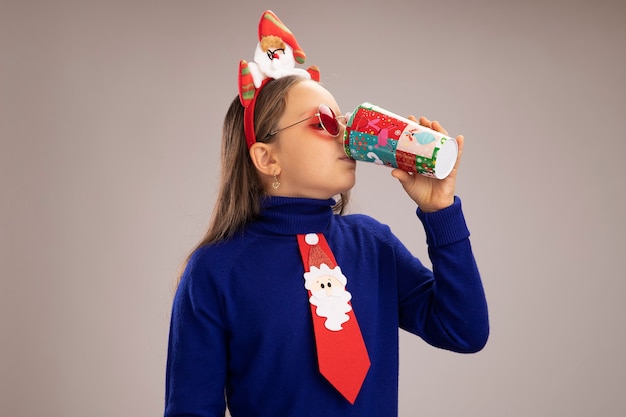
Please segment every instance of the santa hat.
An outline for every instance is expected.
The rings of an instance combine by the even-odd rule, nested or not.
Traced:
[[[304,235],[304,241],[309,248],[308,254],[305,254],[305,264],[308,268],[304,275],[306,281],[321,276],[329,275],[334,277],[338,280],[345,286],[347,283],[347,279],[343,274],[325,240],[320,240],[319,235],[312,233]]]
[[[332,254],[327,254],[322,248],[319,244],[320,240],[318,234],[310,233],[306,234],[304,239],[306,244],[310,247],[309,251],[308,262],[309,267],[319,267],[323,264],[327,265],[332,270],[336,265],[335,259],[331,259]]]
[[[303,50],[302,50],[293,34],[272,11],[266,10],[263,14],[260,20],[258,33],[260,42],[266,36],[274,35],[280,38],[293,49],[293,54],[296,61],[301,64],[305,63],[306,56]]]

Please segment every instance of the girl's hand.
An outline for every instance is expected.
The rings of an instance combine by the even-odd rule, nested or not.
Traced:
[[[460,135],[455,138],[458,144],[458,156],[454,167],[450,174],[443,180],[432,178],[416,173],[409,173],[397,168],[392,170],[391,174],[394,178],[398,179],[406,192],[417,204],[423,212],[433,212],[447,207],[453,204],[455,192],[456,176],[462,153],[464,140],[464,136]],[[421,125],[427,127],[444,134],[448,135],[447,131],[436,121],[431,121],[422,116],[419,121],[413,116],[408,116],[410,120],[417,122]]]

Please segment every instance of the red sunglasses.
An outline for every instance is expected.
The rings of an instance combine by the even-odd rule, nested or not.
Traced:
[[[281,131],[297,125],[318,116],[321,127],[332,137],[338,137],[341,131],[341,125],[346,126],[346,119],[344,115],[336,116],[332,109],[328,106],[324,104],[320,104],[318,108],[318,112],[312,116],[306,118],[285,127],[273,131],[266,135],[266,139],[275,135]]]

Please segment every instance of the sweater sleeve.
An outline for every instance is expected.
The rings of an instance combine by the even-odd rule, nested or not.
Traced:
[[[428,343],[437,347],[463,353],[472,353],[481,350],[487,342],[489,330],[487,304],[479,272],[471,248],[468,229],[462,211],[460,198],[455,197],[454,205],[434,213],[425,213],[418,209],[417,214],[423,225],[425,230],[429,256],[432,264],[432,271],[419,267],[420,274],[416,274],[415,260],[403,246],[398,251],[398,266],[400,317],[400,327],[423,338]]]
[[[219,294],[206,269],[196,253],[190,260],[182,277],[173,301],[166,371],[165,417],[183,416],[212,417],[225,415],[225,402],[224,389],[226,370],[226,334]]]

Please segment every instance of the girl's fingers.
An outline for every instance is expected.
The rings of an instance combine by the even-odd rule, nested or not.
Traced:
[[[438,121],[433,121],[431,125],[431,129],[437,131],[446,135],[448,134],[446,130],[447,129],[444,129]]]
[[[421,116],[419,120],[419,124],[426,127],[431,128],[432,123],[431,122],[430,120],[425,117]]]

